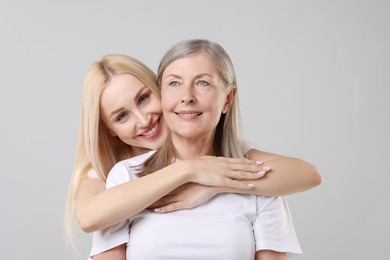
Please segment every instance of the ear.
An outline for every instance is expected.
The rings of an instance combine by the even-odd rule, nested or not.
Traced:
[[[237,93],[237,89],[235,86],[231,88],[226,98],[226,99],[222,112],[224,115],[230,109],[232,105],[234,100],[235,100]]]

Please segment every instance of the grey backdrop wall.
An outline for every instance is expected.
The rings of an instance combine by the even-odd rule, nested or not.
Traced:
[[[110,53],[121,53],[134,56],[156,70],[159,60],[168,47],[180,40],[191,38],[205,38],[218,42],[229,52],[237,70],[241,108],[246,138],[261,149],[306,159],[318,166],[324,178],[323,184],[318,188],[288,197],[295,224],[304,253],[299,259],[390,259],[388,247],[390,230],[389,193],[390,101],[390,15],[390,2],[377,0],[357,1],[347,0],[331,1],[306,0],[290,1],[206,0],[190,1],[169,0],[163,1],[44,1],[2,0],[0,4],[0,58],[1,84],[0,107],[0,162],[2,182],[0,193],[0,250],[2,259],[74,259],[72,252],[67,248],[62,231],[64,205],[73,162],[79,123],[82,82],[89,65],[103,55]],[[90,236],[81,235],[85,259],[89,248]]]

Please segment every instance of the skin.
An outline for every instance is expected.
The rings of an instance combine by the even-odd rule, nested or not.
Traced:
[[[102,120],[108,128],[110,133],[114,136],[118,136],[122,141],[132,146],[137,154],[144,152],[146,147],[161,147],[165,141],[168,132],[163,120],[160,120],[162,113],[160,100],[153,94],[150,89],[134,76],[129,74],[115,75],[102,93],[100,102],[101,106],[101,116]]]
[[[127,183],[106,191],[105,182],[87,177],[82,180],[76,196],[76,214],[82,229],[87,232],[99,230],[119,222],[137,213],[178,187],[189,182],[196,182],[201,184],[228,187],[242,189],[252,189],[247,183],[238,180],[246,179],[251,180],[261,178],[262,166],[252,160],[240,159],[215,158],[207,157],[192,162],[186,161],[165,168],[146,178],[142,178],[133,182]],[[101,118],[110,134],[119,138],[124,142],[134,147],[137,153],[142,153],[148,149],[157,149],[165,142],[167,131],[163,120],[160,100],[151,93],[150,89],[143,85],[138,79],[131,75],[125,74],[123,75],[115,75],[111,80],[103,92],[100,100]],[[205,198],[199,198],[206,195],[210,197],[218,191],[210,188],[205,188],[208,192],[201,191],[203,186],[199,186],[197,196],[199,201]],[[137,200],[132,199],[137,195],[142,198]],[[185,203],[187,207],[192,207],[189,203]],[[107,205],[103,209],[100,205]],[[143,187],[154,187],[149,189]]]
[[[304,191],[321,184],[321,176],[313,165],[301,160],[252,149],[247,155],[255,160],[221,158],[210,160],[206,157],[199,159],[199,163],[189,164],[184,161],[161,170],[149,177],[120,185],[114,189],[106,190],[104,181],[86,177],[82,179],[75,198],[76,214],[81,229],[86,232],[92,232],[105,228],[121,221],[139,212],[149,205],[158,212],[165,213],[181,209],[186,209],[195,207],[218,193],[231,192],[272,196],[286,195]],[[155,107],[154,102],[161,105],[158,97],[141,95],[137,98],[135,94],[144,86],[130,77],[120,77],[117,82],[115,75],[101,97],[101,117],[112,135],[115,135],[129,143],[139,145],[138,150],[142,153],[146,148],[157,149],[165,140],[164,121],[161,114],[161,107]],[[196,171],[202,171],[209,176],[221,176],[215,187],[205,186],[192,183],[179,187],[186,183],[184,177],[175,178],[174,172],[181,172],[189,175],[191,170]],[[139,134],[150,131],[154,128],[142,122],[155,122],[158,115],[161,131],[152,138],[140,138],[126,133],[131,132]],[[112,120],[109,116],[114,111],[118,112],[119,121]],[[271,170],[255,163],[256,159],[265,163]],[[143,194],[142,200],[134,201],[133,197],[138,194]],[[251,179],[251,181],[238,181],[234,179]],[[270,172],[263,177],[259,173]],[[141,187],[154,187],[145,190]],[[192,169],[195,164],[198,169]],[[155,185],[161,182],[165,185]],[[247,186],[254,183],[254,187]],[[131,88],[136,85],[140,88]],[[222,173],[227,173],[224,178]],[[114,83],[119,83],[120,87]]]
[[[162,81],[162,106],[166,121],[172,134],[172,140],[178,153],[178,157],[182,159],[189,159],[195,157],[214,153],[212,145],[214,139],[216,126],[222,113],[226,113],[231,106],[236,93],[235,89],[229,89],[225,88],[217,70],[208,58],[202,52],[179,59],[175,61],[167,67],[163,74]],[[260,250],[255,259],[284,259],[281,253],[268,250],[264,252]]]
[[[173,143],[177,152],[177,159],[181,160],[185,160],[213,154],[213,149],[212,145],[215,133],[215,128],[219,120],[221,113],[226,113],[230,108],[236,93],[235,89],[226,89],[223,84],[218,72],[215,67],[207,57],[203,53],[195,54],[176,60],[167,67],[162,76],[162,86],[161,91],[162,99],[161,103],[165,121],[171,132]],[[256,252],[255,260],[273,260],[286,259],[286,254],[282,252],[277,252],[269,250],[261,250]],[[259,160],[263,158],[267,158],[267,163],[287,158],[275,154],[252,150],[249,154],[252,159]],[[125,254],[125,247],[119,246],[94,257],[94,259],[108,259],[107,254],[118,253],[118,259],[126,259]],[[197,185],[187,184],[177,189],[172,192],[171,196],[176,197],[184,191],[193,191]],[[164,202],[167,203],[176,203],[168,196]],[[229,192],[225,188],[222,192]],[[301,163],[298,159],[297,164]],[[235,191],[234,188],[229,191]],[[251,193],[251,191],[244,193]]]
[[[152,177],[120,185],[114,189],[106,190],[104,181],[85,177],[81,182],[75,198],[76,214],[81,229],[86,232],[92,232],[105,228],[121,221],[135,214],[149,205],[158,212],[165,213],[181,209],[186,209],[195,207],[218,193],[231,192],[271,196],[286,195],[304,191],[320,184],[322,180],[320,174],[314,166],[302,160],[283,156],[254,149],[250,149],[247,157],[254,160],[217,158],[212,161],[205,158],[196,162],[197,170],[212,174],[220,172],[218,176],[222,176],[221,171],[229,173],[228,176],[234,176],[238,179],[253,179],[249,181],[238,181],[227,177],[223,179],[214,187],[198,185],[193,183],[180,187],[179,183],[184,184],[182,180],[173,179],[168,173],[178,171],[187,171],[190,165],[170,166],[160,174],[156,174]],[[156,149],[165,141],[166,135],[160,100],[153,95],[149,97],[142,94],[137,98],[135,94],[144,86],[131,77],[120,77],[116,75],[111,81],[103,93],[100,104],[102,112],[101,117],[110,133],[131,144],[137,145],[139,153],[146,149]],[[160,133],[152,138],[133,137],[139,134],[146,133],[154,128],[146,122],[155,122],[158,116],[161,128]],[[113,111],[117,111],[120,120],[114,121],[109,116]],[[264,162],[271,170],[267,168],[263,169],[264,165],[256,165],[255,160]],[[162,183],[161,178],[165,179],[165,186],[156,187],[155,183]],[[139,193],[144,195],[140,200],[133,200]],[[269,172],[260,180],[256,180],[263,176],[259,173]],[[146,190],[141,187],[155,187]],[[138,133],[133,136],[127,133]],[[255,187],[247,187],[248,183]],[[132,88],[132,86],[139,86],[139,88]],[[153,105],[158,103],[160,107]],[[191,166],[195,166],[194,162]]]

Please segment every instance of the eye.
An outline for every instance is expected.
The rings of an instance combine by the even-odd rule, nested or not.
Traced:
[[[142,95],[141,95],[138,100],[139,104],[143,104],[147,102],[148,101],[150,97],[150,93],[146,93]]]
[[[119,114],[116,119],[117,122],[123,122],[129,115],[129,113],[125,112],[123,112]]]
[[[208,82],[203,80],[199,80],[197,83],[197,85],[204,87],[209,85],[209,83]]]
[[[169,86],[173,87],[177,87],[181,84],[177,81],[171,81],[169,84]]]

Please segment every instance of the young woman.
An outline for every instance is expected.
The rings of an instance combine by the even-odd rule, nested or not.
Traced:
[[[159,147],[165,143],[167,132],[164,125],[155,74],[138,60],[124,55],[109,55],[92,65],[85,79],[80,133],[74,169],[69,189],[65,222],[67,234],[72,244],[77,219],[82,229],[87,232],[95,231],[107,227],[124,220],[139,212],[174,190],[174,193],[153,205],[163,212],[194,207],[220,192],[252,192],[256,194],[273,195],[288,194],[309,189],[319,184],[320,177],[314,166],[301,160],[283,157],[276,157],[252,149],[249,154],[259,154],[261,159],[267,162],[267,166],[272,168],[272,174],[263,181],[257,180],[269,169],[253,160],[241,158],[228,158],[208,156],[184,161],[169,166],[143,178],[121,185],[109,190],[105,190],[105,181],[108,172],[117,162]],[[248,179],[251,182],[236,181]],[[138,87],[135,91],[131,87]]]
[[[287,253],[300,253],[300,249],[286,202],[283,197],[268,197],[233,194],[221,194],[195,208],[161,215],[151,211],[143,211],[128,220],[95,234],[91,255],[96,259],[125,259],[125,244],[128,243],[126,255],[129,259],[254,259],[256,251],[256,259],[284,259]],[[162,107],[164,119],[171,131],[164,146],[156,152],[152,151],[120,162],[111,171],[107,180],[107,186],[109,190],[117,186],[151,176],[159,169],[201,156],[224,156],[230,158],[242,158],[247,152],[237,136],[236,126],[237,86],[233,66],[227,54],[219,45],[202,40],[193,40],[179,43],[169,50],[160,64],[158,77],[162,95]],[[256,151],[248,153],[251,158],[257,160],[266,158],[270,161],[282,159],[282,156]],[[256,189],[240,192],[256,194]],[[264,180],[273,174],[269,173]]]

